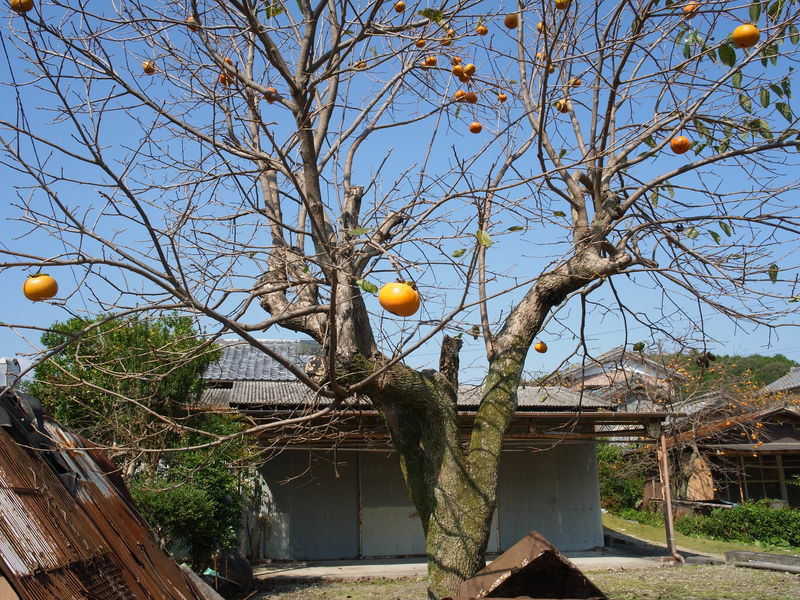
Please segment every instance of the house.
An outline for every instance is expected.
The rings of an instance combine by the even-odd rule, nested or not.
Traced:
[[[242,551],[252,559],[338,559],[425,555],[421,523],[407,493],[396,454],[392,450],[388,433],[367,398],[351,399],[341,411],[274,436],[267,433],[261,438],[268,458],[259,471],[262,479],[256,495],[257,501],[243,533]],[[491,530],[488,552],[503,552],[534,528],[565,552],[604,545],[594,442],[608,426],[615,426],[614,434],[637,438],[657,433],[665,413],[615,413],[607,402],[593,398],[579,390],[535,385],[518,388],[519,408],[508,433],[499,476],[498,504]],[[317,397],[276,362],[250,346],[234,342],[223,344],[223,357],[204,374],[209,386],[201,401],[205,406],[234,409],[259,422],[301,416],[325,407],[328,401]],[[311,360],[317,347],[306,341],[266,340],[262,341],[302,368]],[[478,387],[461,386],[458,396],[458,411],[465,433],[474,419],[480,396]]]
[[[54,599],[141,600],[156,598],[167,600],[222,600],[219,596],[186,568],[178,566],[159,546],[136,509],[117,469],[106,455],[86,440],[44,415],[38,402],[28,395],[16,392],[10,387],[15,361],[3,361],[3,374],[9,378],[0,380],[0,544],[0,597],[4,600],[50,600]]]
[[[588,355],[580,363],[567,368],[558,373],[559,380],[566,385],[584,390],[598,400],[609,403],[616,410],[628,412],[643,412],[663,410],[663,406],[670,400],[676,383],[685,380],[685,375],[679,371],[671,368],[665,363],[643,353],[621,346],[594,357]]]
[[[669,450],[672,455],[672,464],[676,466],[675,488],[677,502],[689,508],[697,504],[738,503],[748,500],[769,499],[782,501],[793,507],[800,507],[800,412],[784,407],[774,407],[756,411],[722,414],[718,410],[716,418],[691,419],[691,415],[676,424],[677,430],[667,437]],[[660,500],[659,486],[650,484],[648,498]],[[723,399],[714,404],[709,404],[707,408],[718,408]]]

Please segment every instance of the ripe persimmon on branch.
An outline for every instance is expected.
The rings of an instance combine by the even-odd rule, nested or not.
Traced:
[[[798,135],[790,78],[800,40],[796,2],[745,3],[638,1],[498,3],[478,0],[414,2],[324,0],[152,3],[141,1],[68,3],[55,0],[9,14],[5,22],[6,80],[17,101],[0,122],[4,168],[17,193],[4,212],[8,241],[0,247],[0,274],[11,288],[28,273],[46,271],[60,283],[54,303],[71,315],[175,311],[198,318],[209,336],[234,335],[281,362],[321,397],[343,400],[356,393],[367,396],[386,421],[426,533],[432,597],[447,596],[481,565],[494,507],[501,442],[516,407],[516,389],[544,324],[576,332],[578,350],[599,325],[573,314],[589,309],[639,323],[665,338],[692,321],[702,344],[706,312],[720,312],[738,326],[747,321],[775,328],[790,325],[798,266],[793,259],[800,227],[789,192],[796,186]],[[452,373],[424,373],[408,366],[442,334],[482,336],[483,393],[475,423],[465,448],[460,443]],[[325,376],[313,378],[257,339],[265,328],[305,334],[319,341]],[[421,303],[418,312],[382,310],[376,292],[393,281],[414,282]],[[43,326],[31,316],[6,325],[33,333]]]

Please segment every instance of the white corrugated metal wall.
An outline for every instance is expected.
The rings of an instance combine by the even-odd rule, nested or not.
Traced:
[[[358,512],[357,457],[355,452],[331,452],[285,451],[268,462],[261,470],[267,486],[267,497],[270,531],[266,544],[268,556],[275,559],[336,559],[355,558],[359,556],[358,537]]]
[[[265,546],[270,557],[276,559],[333,559],[361,557],[424,555],[424,542],[420,521],[406,491],[396,456],[387,452],[337,451],[333,452],[289,450],[284,452],[266,464],[261,473],[265,480],[270,527]],[[507,549],[532,529],[538,530],[561,550],[568,551],[586,549],[603,544],[603,538],[594,443],[560,444],[546,449],[505,452],[500,473],[498,500],[488,551],[495,552]]]
[[[500,539],[502,550],[507,549],[531,530],[537,530],[562,551],[577,551],[603,545],[602,521],[595,449],[595,443],[570,443],[543,450],[505,453],[501,465],[498,494]]]

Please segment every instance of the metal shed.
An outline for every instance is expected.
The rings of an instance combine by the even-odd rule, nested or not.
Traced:
[[[197,583],[161,549],[136,510],[125,486],[111,461],[88,441],[42,415],[41,407],[34,398],[5,389],[0,396],[0,598],[11,600],[142,600],[156,598],[167,600],[219,600],[219,596],[201,583]]]
[[[281,440],[280,447],[262,468],[263,486],[248,523],[260,524],[259,529],[244,532],[248,542],[240,548],[252,559],[342,559],[424,555],[425,549],[422,528],[403,481],[397,456],[392,452],[388,433],[367,399],[353,399],[330,427],[319,427],[326,433],[314,437],[300,431],[292,441]],[[518,411],[505,437],[505,449],[499,477],[498,502],[488,548],[489,552],[503,552],[534,528],[563,550],[581,550],[603,545],[595,446],[597,437],[650,437],[658,430],[665,413],[614,413],[612,400],[570,388],[532,385],[518,388]],[[201,400],[208,406],[233,408],[259,421],[295,416],[327,404],[329,400],[319,398],[257,350],[240,344],[225,345],[220,368],[205,374],[212,384]],[[474,385],[459,387],[458,409],[465,436],[473,422],[480,397],[480,389]],[[298,347],[288,353],[300,367],[312,357]],[[272,441],[265,436],[265,447]]]

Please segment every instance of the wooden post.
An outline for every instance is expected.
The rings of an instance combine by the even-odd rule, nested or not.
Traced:
[[[670,483],[669,466],[665,435],[662,430],[659,434],[659,470],[662,487],[662,493],[665,510],[665,521],[666,535],[668,550],[671,556],[680,562],[684,562],[683,558],[677,551],[675,543],[675,537],[674,518]]]

